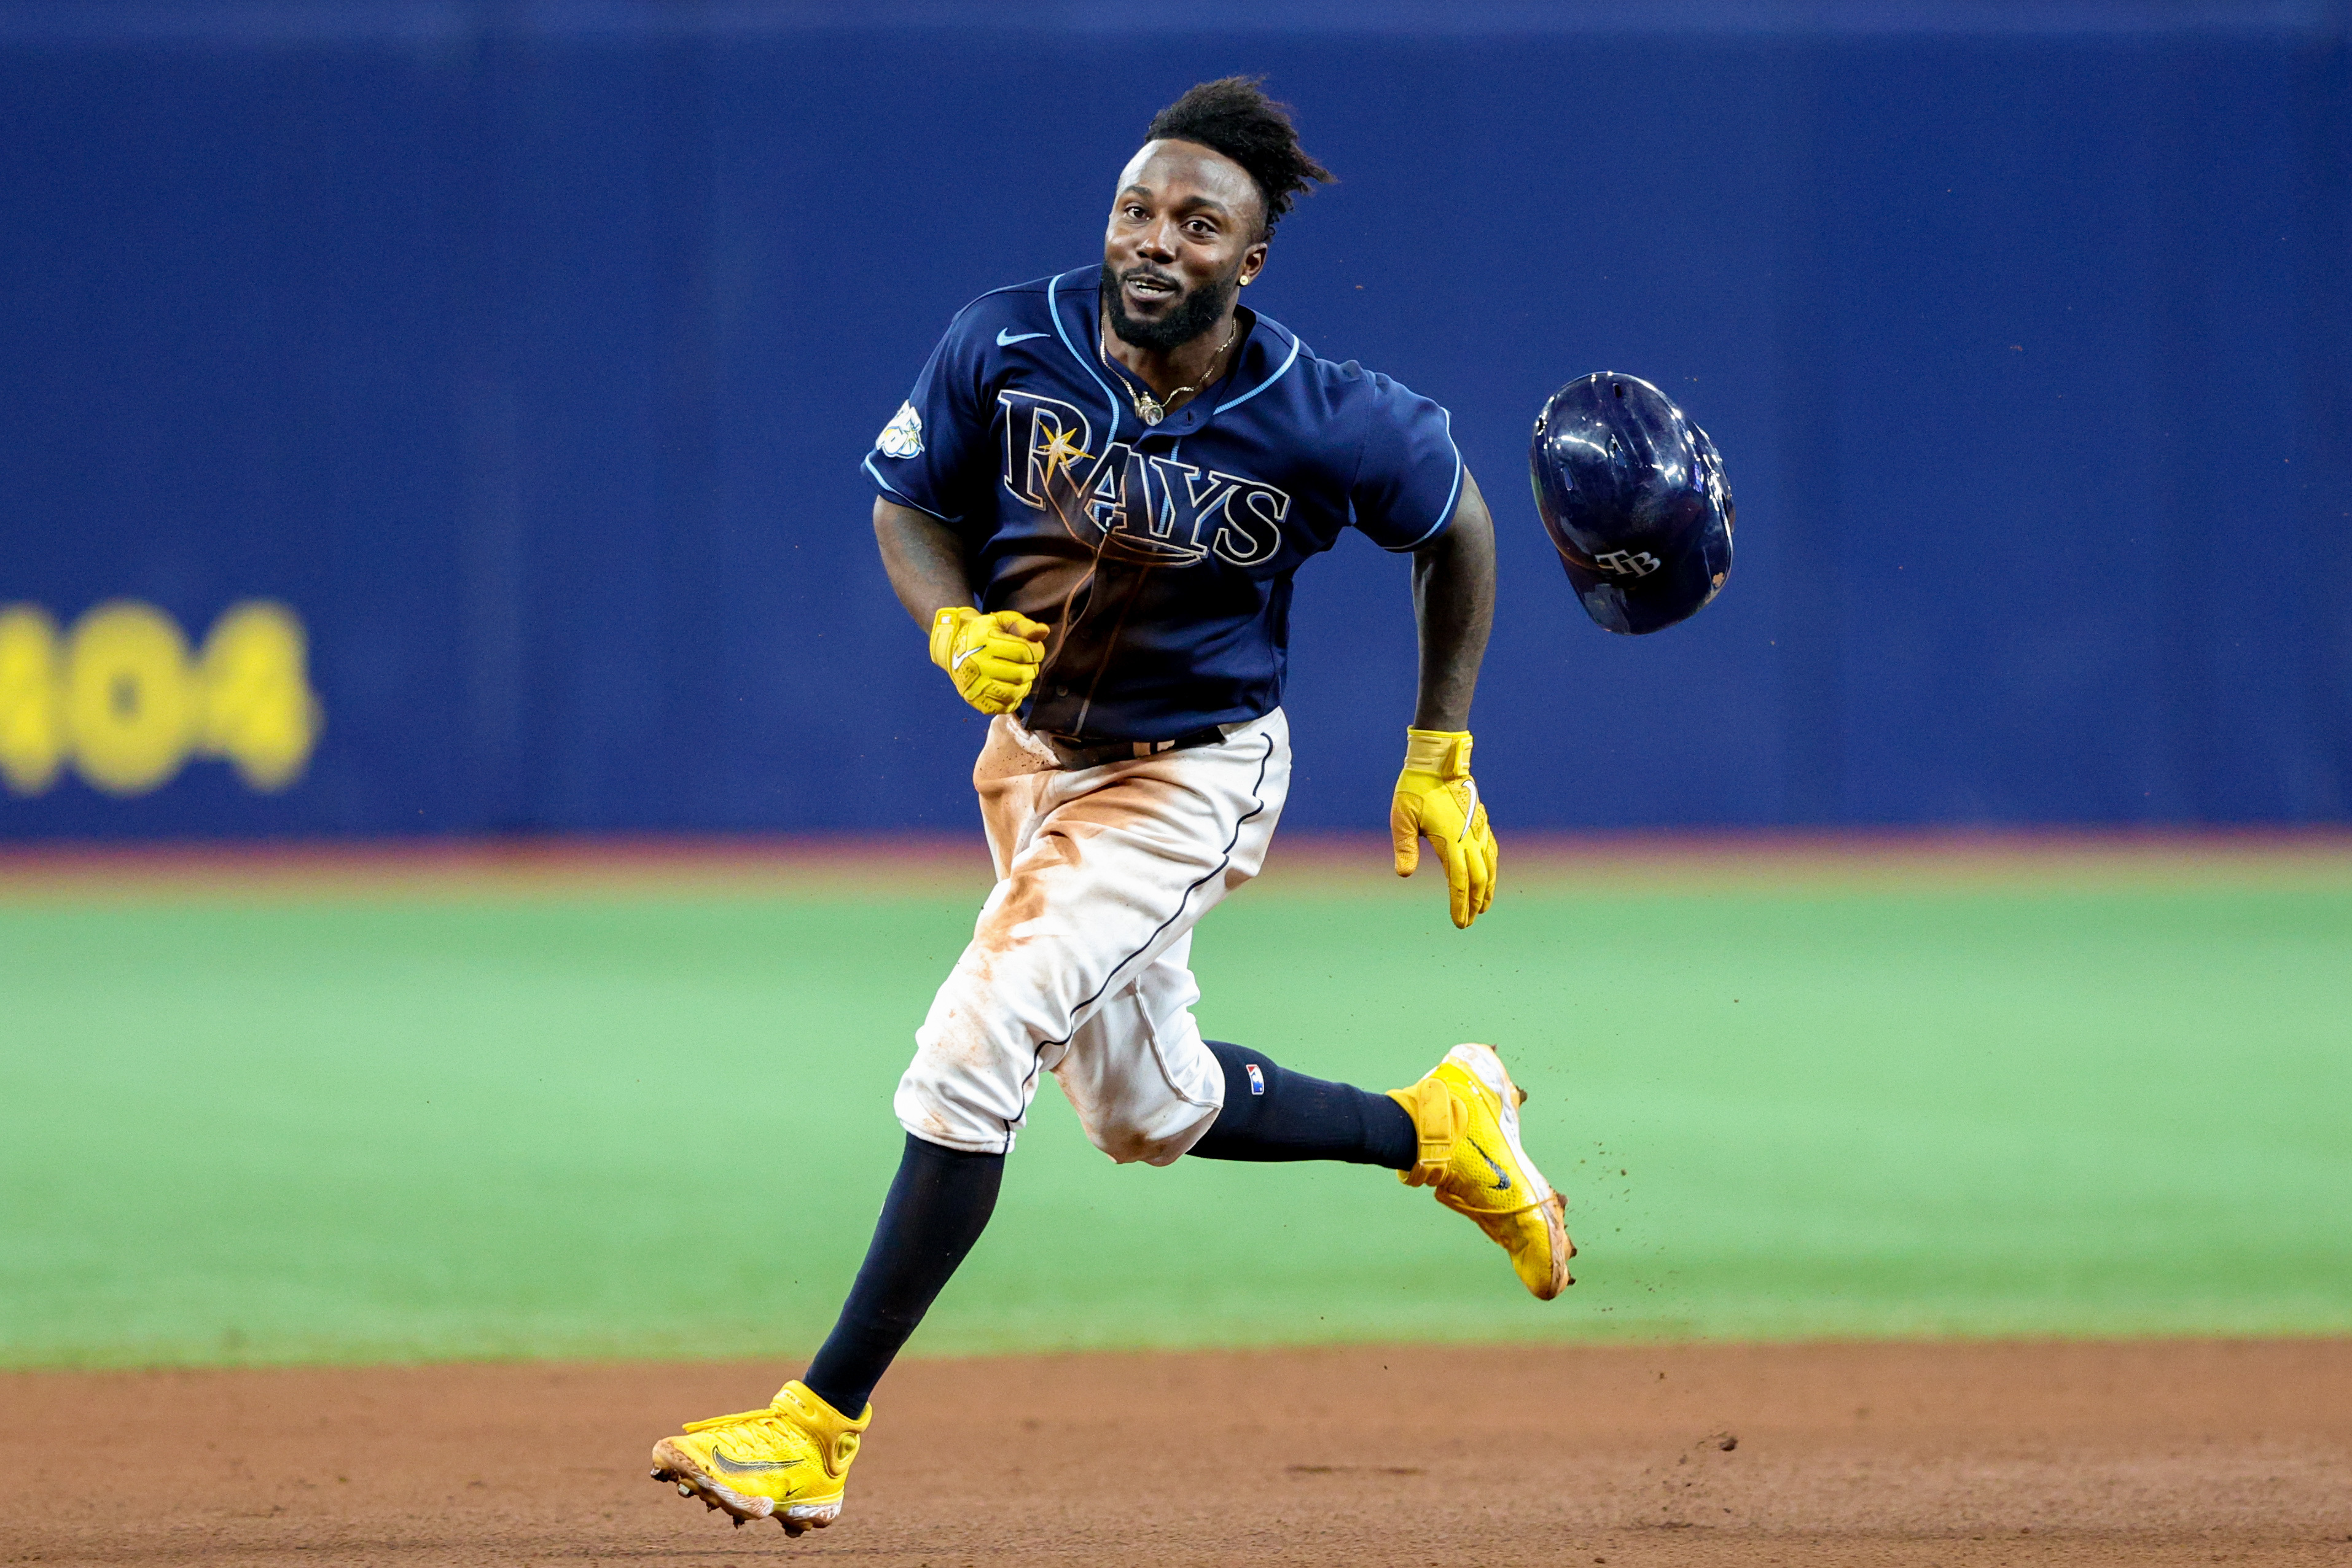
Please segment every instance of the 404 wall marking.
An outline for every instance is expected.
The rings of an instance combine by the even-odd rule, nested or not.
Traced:
[[[299,618],[279,602],[258,600],[241,602],[222,612],[195,651],[173,618],[143,602],[119,599],[93,606],[65,632],[45,609],[22,602],[0,607],[0,784],[20,797],[49,790],[68,766],[96,789],[121,797],[142,796],[168,783],[192,758],[223,758],[252,790],[276,793],[300,779],[322,725],[322,711],[307,675],[307,636]]]

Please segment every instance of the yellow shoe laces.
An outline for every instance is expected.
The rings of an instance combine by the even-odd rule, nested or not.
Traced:
[[[782,1417],[783,1413],[772,1406],[764,1406],[755,1410],[730,1414],[688,1423],[683,1427],[683,1433],[691,1434],[731,1425]]]

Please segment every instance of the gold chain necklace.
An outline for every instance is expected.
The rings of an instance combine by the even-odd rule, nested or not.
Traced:
[[[1163,421],[1169,412],[1167,404],[1155,397],[1147,386],[1140,393],[1130,390],[1129,394],[1138,416],[1147,427],[1155,426]],[[1176,388],[1168,396],[1169,404],[1182,396],[1194,393],[1215,379],[1215,372],[1223,354],[1231,346],[1238,331],[1237,317],[1229,329],[1227,338],[1213,355],[1202,382]],[[1107,332],[1098,321],[1097,353],[1105,367],[1118,374],[1125,367],[1113,367],[1107,351]]]

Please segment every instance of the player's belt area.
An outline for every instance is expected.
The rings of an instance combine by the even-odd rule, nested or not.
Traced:
[[[1041,736],[1065,769],[1077,769],[1156,756],[1168,752],[1222,743],[1227,736],[1224,727],[1212,726],[1191,731],[1168,739],[1144,741],[1137,740],[1091,741],[1083,737]]]

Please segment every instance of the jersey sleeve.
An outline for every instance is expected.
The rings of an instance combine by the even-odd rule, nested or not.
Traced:
[[[983,367],[971,323],[974,312],[969,308],[954,320],[933,350],[906,400],[878,434],[862,466],[881,496],[959,525],[984,500],[992,472],[986,461],[991,432],[982,388]]]
[[[1380,373],[1367,373],[1360,400],[1360,461],[1349,495],[1353,524],[1376,543],[1391,551],[1409,551],[1433,538],[1451,523],[1461,495],[1463,465],[1450,433],[1450,414],[1442,406]]]

